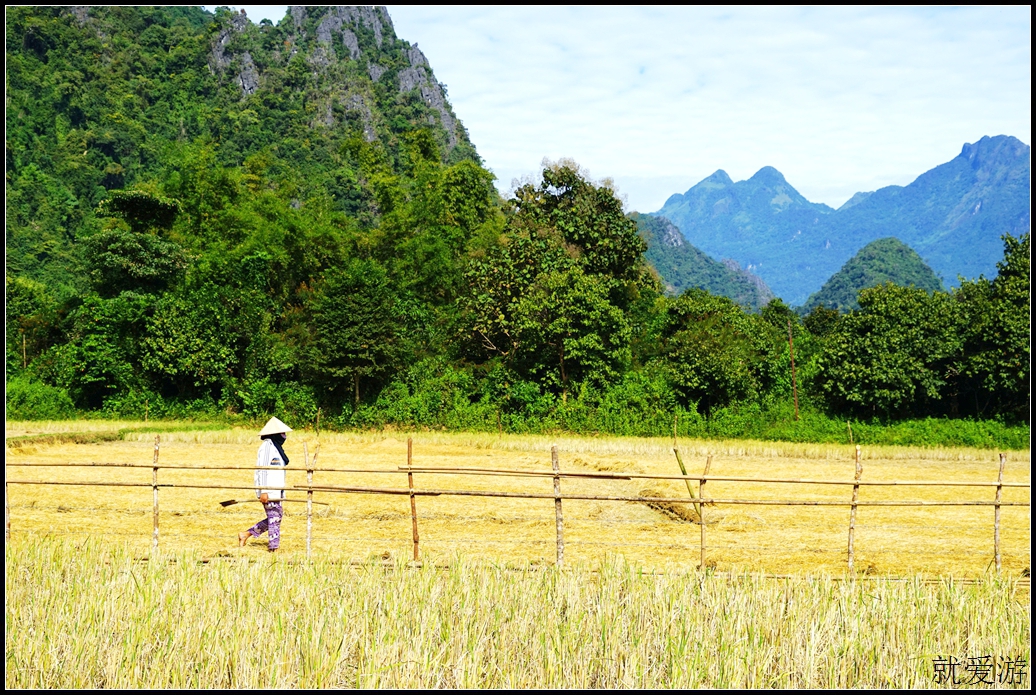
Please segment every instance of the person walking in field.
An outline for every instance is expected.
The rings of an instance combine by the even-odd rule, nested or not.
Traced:
[[[280,538],[280,523],[282,516],[282,502],[285,498],[285,468],[290,461],[283,448],[287,433],[293,430],[276,417],[272,417],[258,434],[262,442],[258,451],[255,475],[256,494],[266,510],[266,517],[238,536],[239,546],[244,547],[251,536],[258,537],[264,532],[268,532],[268,549],[271,553],[278,549]]]

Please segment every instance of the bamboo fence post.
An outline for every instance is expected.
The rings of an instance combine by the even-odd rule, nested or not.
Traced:
[[[159,539],[159,508],[158,483],[159,436],[156,435],[153,459],[153,479],[152,483],[153,493],[153,527],[152,548],[157,550]]]
[[[680,469],[683,476],[687,477],[687,472],[677,447],[677,428],[678,414],[674,412],[673,439],[673,450]],[[696,495],[689,479],[684,479],[690,498],[695,501],[693,505],[698,514],[700,520],[702,513],[701,506],[696,500]]]
[[[851,575],[854,571],[854,534],[859,488],[858,484],[854,484],[852,494],[852,503],[850,513],[849,531],[848,540],[848,571]],[[855,481],[859,483],[862,472],[862,466],[860,458],[861,454],[861,449],[859,445],[855,446]]]
[[[706,533],[704,513],[704,503],[702,503],[699,508],[700,534],[700,569],[704,571],[706,567]],[[710,470],[712,461],[712,455],[708,454],[703,477],[699,482],[699,498],[704,499],[704,488],[706,481],[704,476],[707,476]]]
[[[408,480],[409,493],[411,510],[413,546],[413,561],[419,561],[419,536],[413,476],[412,465],[412,438],[408,438],[407,447],[407,458]]]
[[[1000,572],[1002,567],[1002,560],[1000,542],[1000,529],[1001,507],[1000,507],[1002,488],[1002,481],[1006,460],[1006,455],[1002,453],[999,456],[999,469],[995,499],[994,537],[995,555],[995,564],[997,572]]]
[[[563,566],[564,556],[563,524],[561,495],[560,486],[560,478],[557,474],[559,470],[558,454],[556,445],[553,445],[551,450],[552,462],[552,469],[555,473],[553,480],[555,504],[557,545],[557,565],[559,568]]]
[[[307,562],[311,562],[312,548],[311,549],[312,533],[312,516],[313,494],[312,488],[313,478],[313,466],[310,464],[308,456],[308,446],[306,442],[303,442],[304,452],[304,457],[307,469],[307,521],[306,544],[306,552]]]

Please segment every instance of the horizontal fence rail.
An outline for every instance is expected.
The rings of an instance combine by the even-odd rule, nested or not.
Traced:
[[[412,440],[408,440],[407,465],[395,469],[373,468],[316,468],[317,451],[310,462],[308,447],[304,442],[305,468],[285,469],[286,473],[307,475],[306,485],[285,485],[283,489],[306,494],[305,499],[287,498],[282,501],[307,504],[306,558],[311,558],[313,534],[313,505],[328,505],[313,500],[313,493],[409,496],[414,560],[418,560],[420,539],[418,520],[457,521],[452,517],[430,517],[417,514],[417,497],[473,497],[554,500],[557,554],[557,565],[564,565],[564,544],[562,506],[563,500],[692,505],[699,517],[692,521],[701,527],[701,567],[706,567],[706,509],[720,505],[850,507],[850,515],[847,563],[850,573],[854,568],[854,541],[857,507],[994,507],[994,557],[997,570],[1001,570],[1000,507],[1029,507],[1031,502],[1003,501],[1000,492],[1005,488],[1032,488],[1030,483],[1002,481],[1006,456],[1001,453],[998,481],[899,480],[885,481],[861,481],[860,447],[856,446],[856,478],[847,480],[710,475],[711,455],[702,475],[686,474],[678,449],[673,450],[684,474],[672,475],[614,472],[560,471],[556,446],[552,448],[552,470],[509,469],[485,467],[412,466]],[[157,436],[152,465],[115,462],[5,462],[8,467],[46,468],[151,469],[152,482],[105,481],[5,480],[6,485],[85,486],[149,488],[153,490],[153,523],[152,546],[157,549],[159,537],[159,489],[204,489],[255,492],[255,485],[179,483],[158,482],[158,471],[252,471],[269,469],[255,466],[163,465],[158,464],[159,440]],[[706,482],[852,486],[852,498],[844,500],[772,499],[751,499],[704,496]],[[415,487],[414,474],[459,475],[478,477],[549,478],[554,481],[554,491],[541,493],[500,490],[440,489]],[[689,497],[607,494],[585,494],[560,491],[560,480],[584,480],[617,481],[648,480],[684,481],[687,485]],[[956,498],[947,500],[858,500],[860,487],[893,487],[996,488],[995,500],[980,500]],[[313,473],[407,475],[407,488],[313,484]],[[635,520],[583,519],[570,517],[570,523],[643,523]],[[6,538],[10,538],[10,504],[5,493]],[[546,540],[517,539],[513,541],[485,541],[503,543],[546,543]],[[618,543],[574,541],[575,545],[627,545]],[[228,500],[223,506],[258,500]],[[452,539],[444,542],[468,543],[474,539]],[[529,518],[540,523],[548,520],[545,516]],[[205,534],[192,534],[199,537],[211,537]],[[697,482],[698,492],[690,485]]]
[[[292,473],[308,470],[320,472],[375,474],[388,474],[397,475],[401,472],[516,477],[548,477],[623,480],[643,479],[652,480],[683,480],[696,481],[774,483],[862,486],[919,486],[1031,488],[1030,483],[953,481],[869,481],[746,477],[738,476],[641,474],[598,472],[564,472],[452,467],[417,467],[409,468],[401,466],[395,469],[313,468],[309,469],[293,468],[286,471]],[[152,469],[157,467],[145,464],[90,462],[51,463],[13,462],[4,465],[22,467],[87,467]],[[161,470],[230,470],[253,471],[261,467],[233,466],[163,466],[156,466]]]

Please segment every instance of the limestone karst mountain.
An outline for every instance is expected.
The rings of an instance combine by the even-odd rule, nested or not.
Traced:
[[[682,194],[672,195],[656,214],[670,219],[690,242],[715,258],[730,258],[763,278],[776,294],[792,304],[801,304],[864,245],[879,238],[895,237],[914,249],[947,284],[955,284],[957,277],[994,276],[1003,249],[1001,234],[1019,235],[1030,229],[1030,147],[1013,137],[1000,135],[964,145],[959,156],[922,174],[908,186],[888,186],[877,191],[857,194],[837,210],[805,200],[773,167],[765,167],[747,181],[734,182],[721,169]]]

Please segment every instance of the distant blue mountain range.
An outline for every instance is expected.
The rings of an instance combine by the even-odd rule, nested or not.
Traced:
[[[682,194],[672,195],[655,215],[667,217],[680,229],[687,241],[717,259],[731,259],[762,278],[772,291],[791,305],[801,305],[865,245],[879,238],[894,237],[912,247],[948,286],[957,285],[957,277],[994,276],[1003,251],[1002,234],[1019,235],[1030,229],[1030,202],[1031,148],[1014,137],[1000,135],[965,144],[959,156],[924,173],[907,186],[889,186],[873,192],[858,193],[838,209],[808,201],[773,167],[764,167],[748,180],[735,182],[721,169]]]

